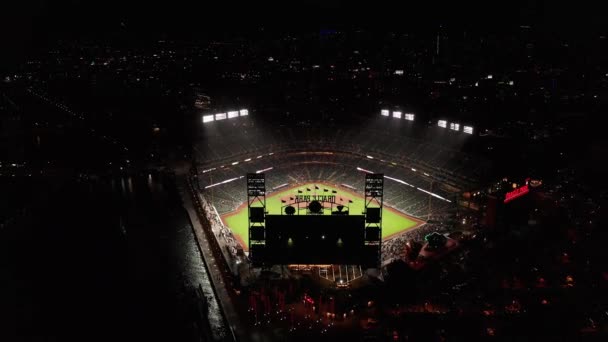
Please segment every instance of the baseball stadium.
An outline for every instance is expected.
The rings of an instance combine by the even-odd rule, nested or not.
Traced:
[[[459,151],[459,141],[444,137],[429,139],[434,127],[421,130],[422,134],[415,134],[407,124],[387,122],[384,117],[373,118],[360,125],[333,127],[329,125],[288,125],[257,123],[247,111],[245,116],[234,115],[221,117],[221,122],[214,122],[213,117],[205,122],[201,139],[195,147],[196,155],[195,182],[200,198],[228,264],[246,263],[249,252],[249,232],[247,186],[247,174],[265,174],[265,214],[282,214],[284,207],[294,203],[296,196],[334,196],[336,206],[347,207],[350,214],[362,214],[364,210],[364,183],[366,174],[382,174],[384,178],[384,196],[382,214],[381,247],[381,266],[400,258],[407,240],[421,241],[431,233],[450,234],[450,222],[458,209],[458,199],[462,192],[475,186],[487,167],[483,160]],[[323,214],[329,215],[332,210],[324,210]]]

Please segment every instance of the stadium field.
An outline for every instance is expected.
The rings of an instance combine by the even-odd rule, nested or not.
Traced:
[[[358,194],[345,188],[318,182],[298,185],[276,191],[266,196],[266,206],[269,214],[281,214],[282,200],[291,203],[290,199],[297,195],[335,195],[337,204],[343,204],[349,207],[350,214],[362,214],[364,206],[364,200],[362,194]],[[391,208],[384,206],[382,215],[383,221],[382,239],[386,240],[403,232],[421,225],[423,221],[407,215]],[[224,224],[231,229],[235,237],[239,240],[245,251],[248,251],[248,236],[247,203],[244,203],[236,210],[230,213],[225,214],[221,217]],[[324,213],[329,215],[331,210],[325,210]]]

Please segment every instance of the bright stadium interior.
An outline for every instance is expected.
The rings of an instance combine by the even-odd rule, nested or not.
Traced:
[[[404,245],[410,241],[424,241],[431,232],[448,236],[459,209],[458,203],[464,190],[474,188],[489,166],[483,158],[461,151],[468,133],[448,134],[441,122],[415,124],[415,114],[392,111],[381,109],[359,124],[311,123],[286,124],[257,120],[255,111],[246,110],[246,115],[229,117],[223,113],[204,116],[199,142],[194,147],[196,163],[194,174],[195,186],[225,257],[237,274],[247,262],[248,248],[248,234],[246,177],[248,173],[264,173],[266,180],[266,210],[268,214],[281,214],[283,206],[299,194],[334,194],[338,204],[348,203],[351,213],[362,214],[365,174],[384,174],[384,201],[380,268],[403,258]],[[308,271],[312,270],[333,283],[345,280],[335,276],[335,272],[349,274],[348,283],[361,277],[366,273],[358,265],[349,265],[358,271],[350,274],[347,265],[290,265],[289,269],[293,272],[303,268]],[[381,271],[376,271],[375,276],[381,275]]]

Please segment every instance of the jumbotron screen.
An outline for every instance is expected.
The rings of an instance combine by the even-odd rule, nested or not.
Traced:
[[[377,263],[379,249],[365,246],[365,216],[361,215],[265,215],[266,244],[263,249],[252,248],[254,262],[269,264],[334,264],[373,265]]]

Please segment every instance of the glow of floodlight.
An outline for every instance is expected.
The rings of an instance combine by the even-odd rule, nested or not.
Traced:
[[[220,185],[224,184],[240,179],[244,177],[245,176],[239,176],[241,177],[237,177],[225,180],[224,181],[209,185],[204,187],[206,189]]]
[[[215,120],[217,121],[226,119],[226,113],[219,113],[215,114]]]
[[[237,161],[234,162],[230,164],[232,165],[236,165],[240,163]]]
[[[273,168],[274,167],[270,167],[268,168],[262,169],[255,172],[257,174],[272,170]]]
[[[375,159],[371,156],[369,155],[365,156],[369,159]]]
[[[244,162],[248,162],[252,160],[252,158],[248,158],[244,160]]]
[[[473,127],[471,126],[464,126],[463,128],[463,132],[467,134],[473,134]]]
[[[258,159],[259,159],[263,157],[263,155],[260,155],[255,158]]]
[[[282,184],[281,184],[277,186],[273,187],[273,190],[277,190],[278,189],[289,185],[289,183],[284,183]]]
[[[239,110],[240,117],[241,116],[248,116],[248,110],[246,109],[243,109]]]
[[[202,122],[205,123],[211,122],[214,121],[214,115],[204,115],[202,118]]]
[[[237,111],[230,111],[229,110],[228,115],[229,120],[230,118],[234,118],[239,116],[239,112]]]
[[[439,199],[446,201],[451,203],[451,201],[434,193],[428,191],[420,188],[417,188],[417,190],[421,191]]]
[[[416,172],[417,170],[415,168],[411,168],[411,171]]]
[[[205,173],[210,172],[216,170],[215,166],[214,168],[207,169],[202,171],[202,173]]]
[[[359,172],[360,171],[368,173],[373,174],[374,172],[358,167],[356,168]]]
[[[406,185],[410,185],[410,184],[402,180],[398,179],[388,176],[385,175],[384,178],[400,183]]]
[[[381,115],[384,116],[389,116],[389,110],[385,109],[382,109],[381,111]]]
[[[448,127],[447,126],[447,121],[445,120],[438,120],[438,126],[444,128]]]
[[[456,131],[458,131],[460,127],[461,126],[457,123],[450,123],[450,129]]]
[[[393,111],[393,117],[396,118],[401,118],[402,116],[402,112],[398,111]]]
[[[412,113],[406,113],[405,116],[405,120],[412,121],[414,121],[414,114]]]

